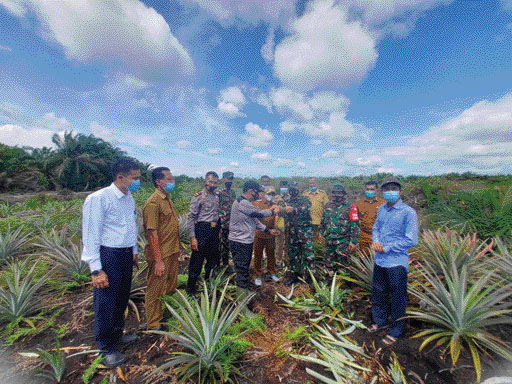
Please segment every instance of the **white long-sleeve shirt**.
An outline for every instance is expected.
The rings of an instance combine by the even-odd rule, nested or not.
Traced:
[[[133,254],[137,254],[137,213],[134,200],[130,192],[126,194],[122,193],[113,183],[108,187],[104,188],[89,195],[86,199],[83,206],[82,231],[82,239],[83,243],[82,260],[88,263],[91,271],[102,269],[100,257],[100,246],[105,246],[115,248],[133,248]]]

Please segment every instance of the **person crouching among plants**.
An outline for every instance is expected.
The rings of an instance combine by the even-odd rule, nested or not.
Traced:
[[[418,221],[416,211],[401,200],[402,191],[400,182],[394,177],[385,179],[381,186],[383,196],[387,203],[379,207],[372,234],[372,249],[376,252],[373,276],[372,305],[373,324],[369,331],[374,332],[384,329],[389,328],[387,334],[382,341],[387,346],[393,345],[402,334],[405,326],[408,263],[409,259],[408,250],[418,244]]]

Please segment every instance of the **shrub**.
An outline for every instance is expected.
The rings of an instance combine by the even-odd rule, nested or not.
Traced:
[[[23,231],[24,227],[22,225],[15,230],[11,230],[10,224],[4,235],[0,231],[0,264],[8,263],[13,262],[15,257],[21,254],[27,245],[28,245],[31,233],[24,233]]]

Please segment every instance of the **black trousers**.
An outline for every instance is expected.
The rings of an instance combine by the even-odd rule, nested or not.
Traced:
[[[113,248],[102,246],[100,248],[100,257],[102,268],[108,277],[109,287],[101,289],[94,288],[95,331],[95,338],[99,349],[106,353],[114,352],[123,332],[124,324],[124,313],[127,307],[131,288],[133,261],[133,248]]]
[[[234,241],[230,241],[230,248],[234,263],[235,270],[236,274],[236,285],[240,288],[248,288],[250,280],[250,274],[249,270],[253,251],[253,243],[247,244],[242,243]]]
[[[195,232],[198,245],[198,251],[192,251],[192,253],[189,265],[187,288],[187,292],[190,294],[195,294],[197,280],[201,273],[204,262],[206,259],[205,272],[205,279],[209,278],[212,270],[219,265],[219,240],[220,222],[213,228],[209,222],[199,222],[195,224]]]

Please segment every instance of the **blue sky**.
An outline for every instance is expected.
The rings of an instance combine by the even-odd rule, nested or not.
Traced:
[[[69,130],[98,136],[113,143],[144,162],[169,166],[174,174],[202,175],[209,170],[232,170],[238,176],[367,175],[379,172],[426,175],[469,171],[483,174],[512,173],[512,0],[208,0],[107,0],[0,0],[0,143],[32,147],[51,146],[51,135]]]

